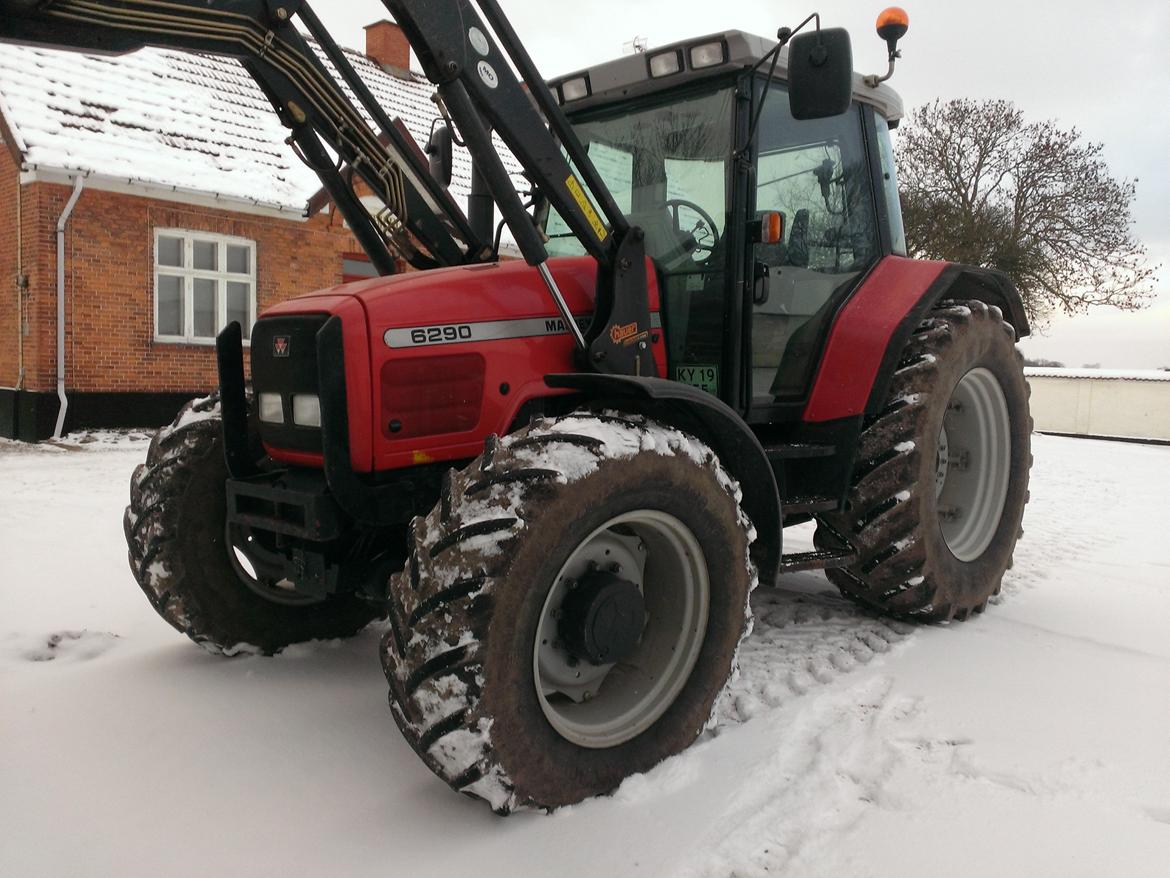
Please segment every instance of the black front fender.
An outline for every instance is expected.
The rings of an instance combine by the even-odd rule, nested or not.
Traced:
[[[666,379],[584,373],[547,374],[544,381],[549,387],[573,389],[585,394],[590,400],[636,411],[689,433],[712,447],[723,465],[740,484],[742,492],[742,506],[756,528],[757,538],[752,548],[752,556],[758,568],[761,583],[771,585],[776,580],[782,550],[780,494],[773,469],[759,440],[740,416],[719,399],[695,387]]]

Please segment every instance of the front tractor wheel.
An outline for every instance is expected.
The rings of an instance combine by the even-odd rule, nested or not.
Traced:
[[[382,644],[393,714],[404,735],[427,765],[456,790],[481,798],[502,814],[519,807],[553,808],[611,791],[627,776],[644,771],[690,745],[710,721],[716,699],[731,674],[738,645],[747,628],[747,597],[756,580],[749,561],[750,525],[737,504],[738,489],[706,446],[671,428],[640,420],[582,414],[537,423],[502,440],[490,439],[481,458],[445,481],[440,503],[425,519],[416,519],[410,563],[391,580],[391,624]]]
[[[949,621],[982,611],[999,588],[1021,530],[1031,461],[1028,392],[1012,327],[1004,321],[999,310],[980,301],[946,302],[918,327],[903,352],[883,411],[869,422],[861,435],[852,485],[843,512],[821,515],[815,540],[825,548],[854,547],[857,559],[852,565],[825,572],[847,597],[880,612],[917,621]]]
[[[380,608],[349,593],[322,598],[302,596],[268,572],[274,557],[261,535],[228,527],[226,520],[226,473],[218,395],[188,402],[171,425],[160,430],[151,443],[145,463],[137,467],[131,479],[130,503],[123,516],[131,570],[153,607],[168,623],[211,652],[230,655],[240,652],[274,653],[293,643],[353,635],[381,613]]]

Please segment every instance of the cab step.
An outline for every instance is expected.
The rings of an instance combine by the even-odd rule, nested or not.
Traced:
[[[764,450],[770,462],[802,458],[819,458],[833,456],[837,451],[836,445],[822,444],[793,443],[765,446]]]
[[[802,571],[844,567],[854,562],[857,557],[855,552],[844,550],[822,550],[784,555],[781,560],[780,569],[781,574],[800,572]]]
[[[794,497],[787,500],[782,504],[782,511],[784,515],[811,514],[837,510],[839,503],[837,498],[821,496],[805,496],[803,497]]]

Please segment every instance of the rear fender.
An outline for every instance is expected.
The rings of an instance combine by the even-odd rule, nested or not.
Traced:
[[[884,406],[890,382],[910,335],[939,301],[952,298],[981,300],[1000,309],[1020,339],[1031,332],[1023,304],[1014,283],[1001,272],[953,263],[921,261],[890,256],[880,262],[835,317],[802,419],[807,424],[878,413]]]
[[[545,383],[551,388],[576,390],[586,395],[591,402],[610,404],[645,415],[689,433],[712,447],[723,465],[740,484],[742,491],[741,504],[756,529],[757,537],[752,549],[752,556],[759,569],[759,581],[764,584],[773,584],[778,573],[782,548],[780,495],[772,467],[760,442],[741,417],[721,400],[693,386],[658,378],[581,373],[545,375]]]

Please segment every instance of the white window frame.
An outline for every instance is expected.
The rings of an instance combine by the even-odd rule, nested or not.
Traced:
[[[194,279],[216,280],[216,333],[227,324],[227,282],[245,283],[249,284],[247,334],[255,322],[257,310],[257,287],[256,242],[250,239],[190,229],[155,227],[154,232],[153,263],[153,305],[152,324],[154,341],[161,343],[205,345],[215,345],[215,337],[194,336]],[[159,276],[174,276],[182,279],[183,335],[162,334],[159,330]],[[198,270],[193,267],[193,243],[197,240],[216,243],[218,271]],[[181,238],[183,242],[184,267],[164,266],[159,263],[160,237]],[[227,272],[227,248],[228,244],[249,250],[249,273]],[[249,346],[250,339],[245,337],[242,344]]]

